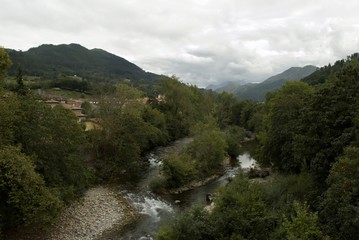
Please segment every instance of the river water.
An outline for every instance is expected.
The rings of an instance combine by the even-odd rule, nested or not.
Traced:
[[[248,168],[255,164],[255,160],[251,157],[250,152],[245,147],[242,153],[236,159],[232,159],[231,164],[226,170],[223,176],[204,186],[175,195],[158,195],[151,192],[148,186],[151,180],[158,175],[161,167],[161,156],[175,149],[179,149],[188,144],[192,140],[189,138],[185,138],[174,142],[172,146],[157,149],[157,150],[147,155],[149,165],[146,172],[138,182],[121,186],[120,189],[121,193],[130,201],[140,214],[140,217],[136,223],[126,228],[124,232],[113,233],[105,239],[128,240],[150,240],[154,239],[157,231],[161,223],[165,222],[194,205],[199,204],[206,205],[206,195],[215,191],[219,186],[227,184],[231,178],[240,173],[241,170]]]

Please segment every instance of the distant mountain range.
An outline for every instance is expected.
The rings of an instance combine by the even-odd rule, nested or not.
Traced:
[[[225,91],[234,94],[239,100],[243,100],[247,99],[257,101],[264,101],[267,93],[269,92],[278,90],[286,81],[298,81],[310,75],[316,71],[318,67],[310,65],[303,67],[292,67],[281,73],[273,76],[259,83],[253,83],[241,84],[244,82],[230,82],[223,86],[223,85],[217,88],[213,89],[217,92],[221,92]]]
[[[237,87],[241,85],[248,84],[248,82],[244,80],[240,80],[238,81],[228,81],[222,82],[218,84],[212,84],[207,86],[206,88],[207,90],[211,90],[220,92],[225,91],[230,92],[231,88],[233,87]]]
[[[55,79],[62,75],[74,76],[75,75],[91,81],[101,82],[106,81],[130,81],[135,85],[145,88],[159,83],[160,75],[144,71],[143,69],[121,57],[115,55],[100,49],[88,49],[78,44],[65,44],[57,45],[45,44],[38,47],[32,48],[27,51],[19,51],[8,49],[7,50],[12,61],[13,65],[9,71],[9,76],[14,76],[19,65],[23,66],[25,75],[37,76],[44,79]],[[308,76],[318,69],[314,66],[307,66],[303,67],[293,67],[260,83],[249,83],[243,80],[235,82],[227,82],[217,85],[211,85],[206,88],[219,92],[226,91],[235,94],[239,100],[248,99],[259,101],[264,101],[267,92],[277,90],[286,81],[290,81],[299,80]],[[312,80],[308,79],[308,82]]]
[[[137,82],[145,81],[158,82],[160,77],[159,75],[147,72],[125,59],[100,49],[88,49],[78,44],[73,44],[51,45],[45,44],[38,47],[32,48],[27,51],[19,51],[7,49],[10,57],[13,62],[13,66],[9,71],[9,75],[14,75],[19,64],[23,66],[26,75],[38,76],[43,78],[54,79],[60,74],[80,76],[89,80],[103,81],[110,80],[129,80]]]

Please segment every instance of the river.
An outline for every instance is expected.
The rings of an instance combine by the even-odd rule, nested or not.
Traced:
[[[119,232],[113,231],[105,235],[101,240],[107,239],[120,240],[153,240],[160,225],[170,219],[194,205],[199,204],[206,204],[206,195],[215,191],[219,186],[227,184],[229,179],[240,173],[241,169],[245,169],[255,164],[255,160],[251,157],[250,150],[251,144],[247,145],[243,148],[243,152],[236,159],[232,159],[231,164],[226,170],[223,176],[204,186],[178,194],[173,195],[169,194],[165,195],[158,195],[151,192],[148,185],[151,180],[159,173],[161,165],[160,157],[174,149],[179,149],[188,144],[192,140],[189,138],[185,138],[175,142],[169,147],[158,148],[155,152],[149,153],[146,157],[149,163],[147,170],[139,180],[119,187],[119,191],[130,201],[140,214],[140,218],[132,225],[127,227],[125,231]]]

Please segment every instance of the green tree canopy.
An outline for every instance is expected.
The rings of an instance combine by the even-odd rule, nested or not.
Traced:
[[[325,232],[327,233],[335,239],[355,239],[359,234],[359,156],[359,147],[347,147],[344,156],[340,157],[338,161],[333,166],[327,181],[329,187],[324,195],[324,199],[321,204],[320,220],[323,224]]]
[[[305,164],[302,159],[295,159],[293,155],[294,140],[299,128],[299,119],[303,110],[306,106],[308,99],[313,95],[314,91],[310,86],[302,82],[286,82],[279,91],[271,95],[267,102],[268,113],[265,120],[265,130],[260,134],[261,148],[260,154],[258,159],[261,163],[270,164],[281,171],[286,172],[299,172],[300,170]]]
[[[359,83],[358,79],[359,71],[359,61],[355,59],[346,62],[342,68],[328,79],[325,84],[321,85],[310,100],[307,108],[303,109],[302,115],[298,124],[300,130],[296,136],[294,154],[297,159],[303,159],[310,168],[318,183],[324,186],[332,164],[336,161],[337,157],[341,155],[346,147],[350,145],[356,138],[357,132],[357,120],[359,105]]]
[[[8,147],[0,149],[0,193],[0,215],[7,221],[2,223],[7,227],[11,227],[17,224],[25,223],[26,224],[34,224],[38,223],[42,224],[51,222],[62,207],[60,199],[47,188],[43,179],[36,171],[31,159],[15,147],[9,146]]]
[[[77,117],[69,110],[65,109],[61,106],[51,107],[38,100],[35,96],[29,94],[21,99],[15,131],[15,138],[17,143],[21,144],[23,150],[26,154],[35,156],[35,160],[36,170],[43,175],[47,185],[58,189],[61,194],[65,199],[69,198],[85,189],[90,180],[90,176],[87,168],[84,163],[84,159],[81,151],[86,142],[84,133],[77,121]]]

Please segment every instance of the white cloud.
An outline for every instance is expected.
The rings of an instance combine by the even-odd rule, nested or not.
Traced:
[[[164,74],[175,74],[184,81],[204,86],[220,81],[245,79],[256,82],[293,66],[302,66],[306,64],[325,65],[359,50],[359,17],[357,13],[359,2],[354,0],[343,1],[339,0],[326,1],[292,0],[221,0],[172,1],[164,0],[125,0],[121,1],[111,0],[31,0],[0,0],[2,8],[0,31],[0,45],[10,48],[26,50],[44,43],[58,44],[63,43],[79,43],[89,48],[101,48],[132,61],[146,70]]]

